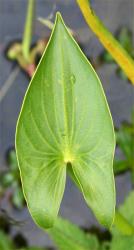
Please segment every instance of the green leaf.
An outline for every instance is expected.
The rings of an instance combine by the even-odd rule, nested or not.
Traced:
[[[14,149],[11,149],[8,154],[7,158],[7,162],[12,172],[13,171],[18,171],[18,165],[16,155],[16,153]]]
[[[128,223],[122,223],[122,221],[121,219],[117,220],[120,222],[118,223],[116,223],[116,225],[112,227],[112,234],[115,235],[130,234],[134,234],[134,211],[133,207],[134,201],[134,191],[132,192],[130,192],[130,193],[125,201],[123,205],[120,206],[118,210],[121,218],[122,215],[123,220],[127,222]],[[124,229],[123,225],[126,225]]]
[[[40,227],[47,228],[52,227],[57,216],[65,187],[66,175],[66,169],[71,165],[74,177],[79,185],[86,201],[93,211],[99,222],[108,227],[112,224],[114,216],[115,204],[115,192],[113,174],[113,158],[115,146],[115,141],[112,121],[108,106],[100,81],[92,67],[68,31],[59,13],[58,14],[52,34],[46,50],[42,57],[36,72],[30,84],[25,96],[18,122],[16,136],[16,147],[22,182],[24,192],[30,212],[34,220]]]
[[[110,245],[111,245],[109,249],[112,250],[124,250],[128,249],[130,250],[134,250],[134,211],[133,207],[134,201],[134,191],[132,192],[130,192],[130,193],[123,204],[119,207],[118,212],[116,212],[116,215],[114,225],[112,228],[111,233],[112,231],[112,241]]]
[[[121,236],[115,237],[113,239],[111,245],[110,250],[134,250],[134,236],[123,236],[119,235]]]
[[[106,51],[105,50],[101,57],[102,61],[104,61],[106,63],[114,63],[114,60],[110,53],[109,53]]]
[[[14,180],[14,175],[13,177],[12,173],[8,172],[10,173],[8,173],[1,175],[0,181],[1,181],[3,187],[6,188],[12,185],[12,184]]]
[[[53,240],[57,246],[59,250],[98,250],[99,248],[99,244],[97,238],[93,235],[87,234],[85,233],[75,225],[66,220],[62,219],[63,218],[58,218],[53,228],[48,230],[48,233]]]
[[[103,242],[102,242],[100,247],[99,250],[110,250],[110,242],[109,241],[105,241]]]
[[[124,159],[122,160],[119,159],[114,161],[114,173],[117,174],[127,170],[131,170],[132,182],[133,184],[134,182],[134,170],[133,166],[134,158],[134,134],[133,117],[133,112],[132,115],[132,122],[130,123],[124,123],[122,124],[120,129],[116,132],[116,138],[117,144],[120,148],[120,149],[124,155]]]
[[[132,54],[133,46],[132,32],[125,27],[123,27],[120,31],[119,36],[118,34],[118,39],[121,44],[126,50],[130,55]]]
[[[116,132],[116,140],[118,145],[119,145],[123,152],[125,156],[129,159],[133,158],[132,157],[132,137],[128,132],[125,125],[123,124],[121,128],[120,127],[119,131]]]
[[[32,247],[26,247],[28,248],[23,248],[17,250],[45,250],[45,248]]]
[[[22,189],[17,185],[16,185],[13,195],[12,200],[13,204],[16,208],[21,209],[24,207],[24,197],[22,191]]]
[[[14,248],[13,244],[6,234],[4,232],[0,231],[0,250],[13,250]]]
[[[130,170],[129,161],[127,160],[114,160],[114,166],[113,164],[114,168],[114,174],[118,174],[122,172],[127,171],[129,168]]]

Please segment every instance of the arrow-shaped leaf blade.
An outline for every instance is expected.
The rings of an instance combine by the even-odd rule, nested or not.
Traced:
[[[58,13],[56,21],[49,43],[25,96],[17,127],[16,138],[16,146],[24,193],[32,216],[39,225],[44,228],[48,228],[52,226],[57,216],[64,190],[66,175],[66,167],[71,166],[76,183],[78,183],[87,203],[92,209],[98,220],[105,226],[110,226],[114,217],[115,195],[112,164],[115,145],[115,141],[112,120],[103,90],[100,82],[95,72],[66,28],[60,15]]]

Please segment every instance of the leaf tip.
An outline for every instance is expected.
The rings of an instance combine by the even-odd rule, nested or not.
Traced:
[[[55,223],[56,218],[50,214],[48,214],[45,212],[41,210],[39,212],[39,210],[37,211],[35,213],[35,210],[32,214],[32,216],[35,222],[40,228],[49,229],[53,227]]]
[[[63,21],[62,17],[60,12],[57,12],[56,15],[56,22],[61,21],[59,22]]]
[[[60,26],[60,24],[64,26],[65,28],[65,24],[64,21],[60,12],[57,12],[56,15],[56,22],[55,20],[56,25],[59,24]]]
[[[115,216],[115,208],[113,211],[108,214],[106,213],[101,215],[99,219],[98,217],[98,222],[99,220],[101,224],[105,227],[109,229],[111,228],[114,222]]]

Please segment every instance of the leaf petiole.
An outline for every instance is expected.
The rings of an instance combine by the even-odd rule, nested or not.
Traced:
[[[25,24],[23,37],[22,48],[23,54],[26,60],[27,59],[28,61],[29,57],[29,53],[31,44],[32,36],[33,22],[35,7],[35,0],[29,0],[28,4],[27,15]]]
[[[76,0],[77,3],[88,25],[96,35],[99,39],[100,41],[106,49],[112,56],[118,64],[124,71],[128,77],[132,84],[134,84],[134,62],[127,52],[114,37],[110,32],[104,25],[95,13],[91,7],[90,2],[91,1],[85,0]]]

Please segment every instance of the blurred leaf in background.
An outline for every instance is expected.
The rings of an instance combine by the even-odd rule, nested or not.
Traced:
[[[110,250],[134,250],[134,236],[117,236],[119,237],[114,237],[112,242]]]
[[[134,109],[132,112],[132,116],[131,123],[122,123],[121,127],[116,132],[116,136],[117,146],[119,147],[123,154],[124,158],[120,160],[115,159],[114,162],[114,173],[117,174],[118,174],[127,170],[131,170],[132,176],[132,181],[134,184]]]
[[[113,226],[111,231],[113,236],[110,249],[113,250],[134,250],[134,191],[132,191],[127,198],[124,203],[124,204],[119,207],[119,212],[121,216],[125,219],[132,228],[133,230],[132,235],[125,235],[126,228],[123,227],[123,224],[120,224],[120,230],[119,230],[114,226]]]
[[[120,214],[121,215],[122,215],[127,222],[134,228],[134,208],[133,210],[134,202],[134,191],[131,191],[122,205],[119,206],[118,210]],[[121,229],[117,229],[116,225],[115,227],[114,225],[111,230],[113,236],[124,235],[126,230],[124,230],[123,225],[119,228]]]
[[[0,230],[0,250],[41,250],[45,250],[45,248],[32,247],[20,248],[19,249],[16,247],[15,246],[15,245],[12,239],[7,236],[7,234]]]
[[[0,250],[14,250],[15,249],[14,246],[13,242],[9,239],[9,238],[4,232],[0,231]]]
[[[51,237],[58,248],[60,250],[98,250],[99,248],[99,243],[96,236],[88,233],[87,234],[85,233],[79,228],[77,226],[66,220],[61,218],[58,218],[53,228],[47,231],[50,237]]]
[[[8,168],[8,169],[1,173],[0,177],[1,193],[1,194],[3,193],[4,194],[7,190],[9,188],[12,190],[11,195],[11,201],[14,206],[18,209],[20,209],[24,207],[25,202],[21,186],[21,184],[19,170],[16,155],[14,148],[11,148],[7,153],[7,157],[6,157]]]
[[[129,195],[123,204],[119,207],[118,212],[123,219],[123,224],[121,219],[121,222],[120,220],[119,228],[118,228],[114,225],[111,230],[112,237],[111,241],[104,241],[100,243],[97,238],[94,234],[86,233],[79,228],[68,221],[61,218],[58,218],[53,228],[48,230],[47,231],[49,235],[53,240],[56,245],[58,250],[112,250],[134,250],[134,211],[133,207],[134,201],[134,191],[129,193]],[[127,228],[123,227],[126,226],[129,225],[132,229],[131,233]],[[124,224],[124,219],[127,223]],[[127,231],[128,235],[125,235]]]
[[[27,247],[29,248],[25,248],[17,249],[18,250],[48,250],[46,248],[42,248],[34,247]]]

